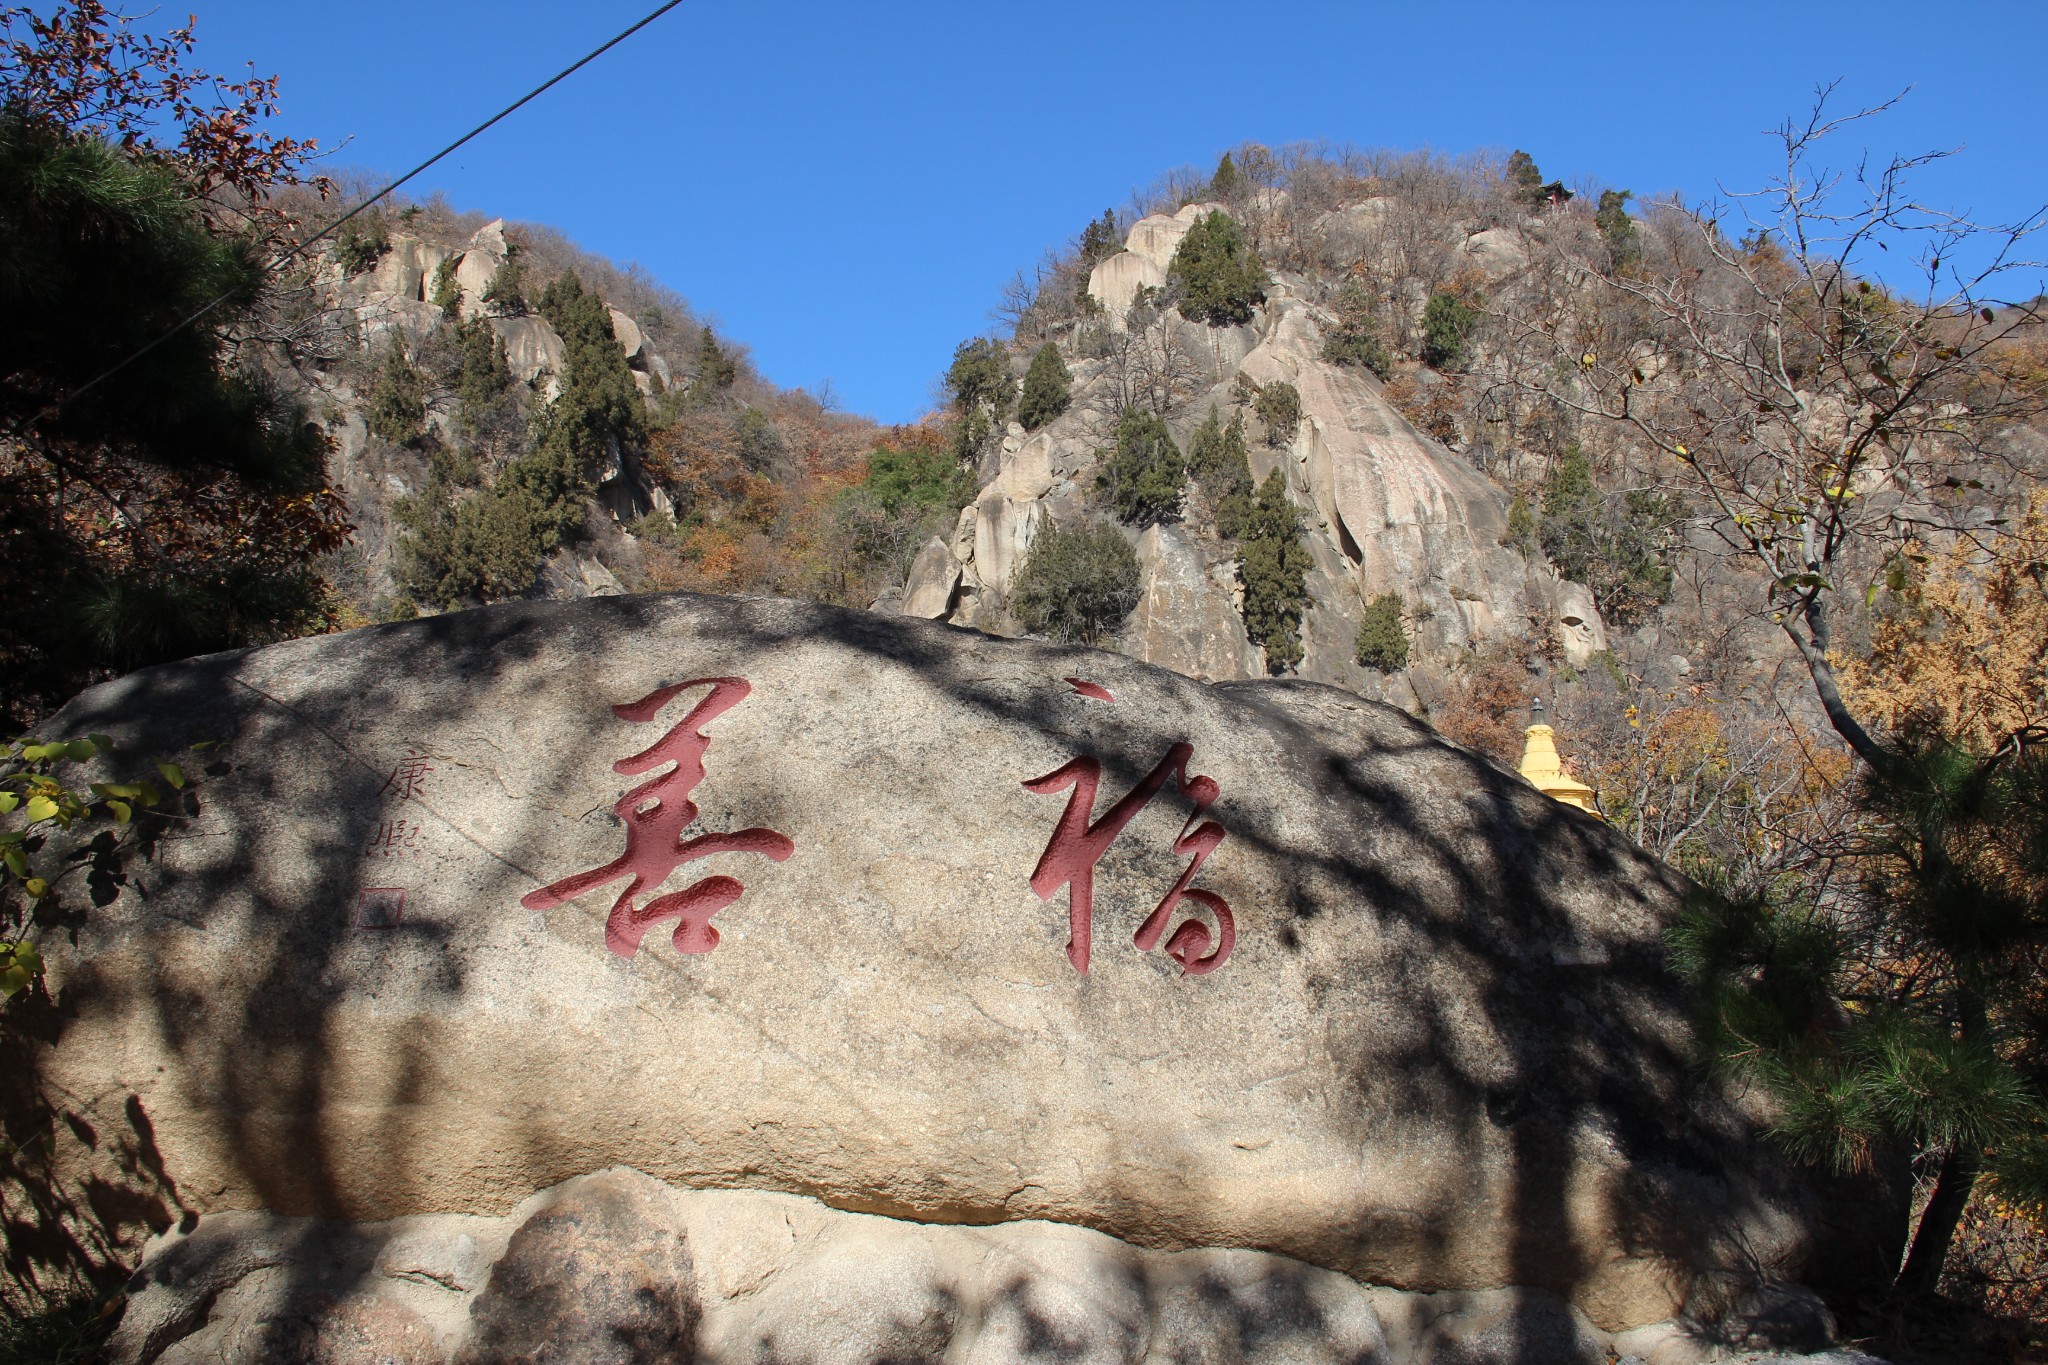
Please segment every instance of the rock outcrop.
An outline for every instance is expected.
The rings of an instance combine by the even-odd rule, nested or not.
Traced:
[[[213,1215],[154,1239],[130,1287],[126,1313],[108,1353],[112,1365],[259,1365],[276,1359],[450,1365],[508,1362],[789,1362],[793,1365],[1008,1365],[1039,1359],[1123,1365],[1608,1365],[1617,1345],[1642,1346],[1654,1365],[1693,1365],[1722,1342],[1824,1348],[1826,1316],[1784,1291],[1713,1335],[1681,1320],[1640,1329],[1618,1343],[1561,1300],[1537,1290],[1421,1295],[1373,1288],[1285,1257],[1248,1250],[1148,1251],[1086,1229],[1034,1221],[981,1227],[937,1226],[838,1211],[803,1196],[747,1191],[678,1191],[629,1169],[612,1168],[537,1194],[507,1216],[428,1215],[357,1226],[244,1212]]]
[[[1465,650],[1492,641],[1530,638],[1552,644],[1580,668],[1607,645],[1592,594],[1501,543],[1507,529],[1508,495],[1462,457],[1420,433],[1389,401],[1368,371],[1329,364],[1321,356],[1327,317],[1304,300],[1305,281],[1276,277],[1254,326],[1210,329],[1169,314],[1150,325],[1167,333],[1178,365],[1201,369],[1204,381],[1181,407],[1180,425],[1192,426],[1212,405],[1226,411],[1241,398],[1240,382],[1293,385],[1303,412],[1296,429],[1251,452],[1255,478],[1281,468],[1306,525],[1313,562],[1298,676],[1412,704],[1415,693],[1354,661],[1355,640],[1363,604],[1382,592],[1399,593],[1412,620],[1417,669],[1439,672]],[[994,475],[962,520],[972,526],[972,552],[962,557],[965,583],[945,620],[1014,633],[1003,602],[1040,516],[1064,522],[1088,515],[1102,437],[1105,361],[1075,360],[1078,400],[1069,414],[1027,440],[1016,428],[998,453]],[[1120,647],[1139,658],[1202,677],[1247,678],[1266,672],[1258,649],[1235,647],[1218,613],[1216,594],[1196,584],[1220,557],[1190,575],[1186,535],[1169,527],[1130,529],[1146,565],[1146,600],[1120,637]],[[1133,224],[1124,251],[1096,263],[1088,286],[1119,328],[1139,285],[1163,285],[1174,252],[1194,221],[1217,205],[1199,204]],[[1475,263],[1510,269],[1521,247],[1509,234],[1487,231],[1467,244]],[[1321,224],[1324,232],[1366,231],[1383,212],[1370,200]]]
[[[457,312],[466,321],[487,324],[503,347],[513,379],[534,386],[534,398],[549,402],[559,396],[567,362],[565,342],[548,320],[535,314],[504,315],[484,301],[486,292],[511,254],[503,220],[494,220],[454,246],[429,240],[401,226],[388,229],[389,244],[372,268],[351,277],[330,257],[315,275],[325,305],[346,318],[373,360],[394,340],[415,356],[445,322],[443,310],[433,299],[439,270],[448,264],[461,295]],[[365,419],[369,394],[342,374],[327,376],[319,407],[334,443],[328,472],[349,505],[355,528],[351,555],[365,582],[361,595],[373,601],[391,597],[398,536],[392,511],[396,500],[423,491],[424,462],[373,447]],[[625,524],[651,507],[668,507],[667,495],[616,457],[608,467],[593,472],[598,483],[592,502],[599,520]],[[616,577],[587,552],[559,551],[547,562],[532,591],[543,597],[576,597],[623,591]],[[643,396],[672,380],[672,368],[638,320],[617,307],[606,308],[613,335]],[[425,420],[451,448],[465,445],[454,431],[452,398],[430,393]]]
[[[1759,1142],[1743,1113],[1690,1069],[1688,1029],[1658,939],[1684,888],[1621,837],[1387,707],[1297,681],[1209,686],[1125,658],[790,602],[652,596],[506,605],[155,668],[90,690],[56,717],[51,736],[107,732],[123,755],[222,742],[186,812],[50,960],[64,1022],[35,1069],[58,1107],[56,1185],[115,1237],[226,1209],[357,1219],[506,1212],[536,1190],[619,1163],[680,1186],[802,1193],[843,1209],[937,1222],[1071,1224],[1152,1248],[1248,1248],[1407,1291],[1546,1289],[1610,1332],[1732,1299],[1756,1274],[1796,1275],[1813,1249],[1808,1197]],[[647,1330],[683,1331],[681,1307]]]

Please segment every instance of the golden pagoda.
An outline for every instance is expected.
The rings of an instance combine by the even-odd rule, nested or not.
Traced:
[[[1532,722],[1525,732],[1525,748],[1519,767],[1520,774],[1539,790],[1554,799],[1600,817],[1594,801],[1595,790],[1573,779],[1566,770],[1556,748],[1553,728],[1544,722],[1545,711],[1539,698],[1534,700],[1531,713]]]

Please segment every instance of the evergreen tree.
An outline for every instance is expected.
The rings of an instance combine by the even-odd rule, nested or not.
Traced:
[[[742,463],[755,473],[766,473],[780,461],[786,451],[781,436],[766,413],[749,405],[735,416],[733,425],[737,452]]]
[[[1439,292],[1431,296],[1424,312],[1421,358],[1427,364],[1439,370],[1452,370],[1462,364],[1468,353],[1470,339],[1479,321],[1478,310],[1455,295],[1447,292]]]
[[[1027,431],[1037,431],[1064,413],[1070,404],[1071,375],[1054,344],[1047,342],[1038,348],[1026,373],[1018,404],[1018,419]]]
[[[461,348],[456,384],[457,404],[455,416],[458,429],[470,440],[498,441],[507,437],[519,426],[519,413],[514,391],[514,381],[503,344],[488,322],[478,319],[456,326]]]
[[[1531,156],[1525,151],[1517,149],[1511,155],[1507,164],[1505,177],[1510,187],[1513,199],[1526,208],[1535,209],[1542,207],[1544,196],[1544,183],[1542,174]]]
[[[346,275],[353,276],[371,270],[390,249],[388,228],[380,214],[373,212],[347,222],[335,236],[334,257]]]
[[[1537,519],[1526,494],[1518,491],[1513,497],[1508,510],[1506,530],[1500,540],[1502,545],[1516,549],[1526,557],[1532,557],[1540,550]]]
[[[414,445],[422,438],[425,413],[423,379],[406,356],[401,341],[394,336],[386,349],[370,393],[366,420],[371,433],[395,445]]]
[[[964,414],[983,409],[993,421],[1001,421],[1007,414],[1018,389],[1010,371],[1007,351],[1001,343],[989,338],[975,338],[963,342],[957,347],[945,377],[945,385],[955,409]]]
[[[531,495],[508,483],[474,496],[460,497],[448,479],[436,474],[416,496],[399,499],[393,506],[393,517],[405,533],[398,542],[397,582],[413,600],[445,609],[520,596],[535,582],[547,539]]]
[[[1335,304],[1336,326],[1325,340],[1321,356],[1328,363],[1367,369],[1383,380],[1391,373],[1392,359],[1379,338],[1371,300],[1363,286],[1356,281],[1348,281],[1340,291]]]
[[[693,397],[700,394],[706,399],[731,388],[737,380],[738,365],[720,346],[710,326],[705,324],[700,330],[696,362],[697,376],[692,389]]]
[[[1118,424],[1115,447],[1108,452],[1097,483],[1107,491],[1115,516],[1126,524],[1136,526],[1178,520],[1186,466],[1163,420],[1154,413],[1134,408],[1125,411]]]
[[[1279,448],[1291,442],[1300,422],[1302,410],[1299,392],[1291,383],[1277,380],[1261,387],[1254,402],[1254,410],[1266,428],[1266,443]]]
[[[1410,652],[1410,642],[1403,620],[1401,598],[1395,592],[1375,596],[1365,607],[1355,641],[1356,660],[1362,666],[1388,674],[1406,668]]]
[[[494,270],[491,280],[487,283],[482,302],[486,310],[493,316],[507,318],[522,317],[528,312],[529,306],[524,294],[524,265],[518,258],[517,249],[509,244],[507,258]]]
[[[1860,823],[1838,891],[1852,902],[1846,915],[1762,895],[1696,898],[1667,937],[1677,964],[1698,990],[1704,1017],[1702,1048],[1719,1070],[1761,1085],[1779,1106],[1775,1134],[1797,1156],[1846,1175],[1916,1152],[1934,1168],[1934,1185],[1893,1292],[1907,1302],[1936,1290],[1958,1221],[1981,1175],[1991,1174],[2002,1196],[2020,1206],[2048,1207],[2048,1019],[2041,1006],[2040,945],[2048,936],[2048,752],[2023,742],[1997,755],[1972,751],[1939,732],[1916,729],[1894,737],[1890,770],[1864,769],[1855,790]]]
[[[1276,468],[1260,486],[1239,551],[1238,570],[1244,593],[1243,610],[1249,639],[1264,649],[1268,671],[1277,675],[1301,662],[1304,651],[1298,634],[1307,601],[1306,574],[1312,562],[1298,512],[1288,495],[1284,475]]]
[[[9,678],[0,711],[25,725],[95,678],[189,655],[249,645],[319,627],[330,601],[313,562],[347,536],[346,508],[326,484],[327,436],[259,370],[243,362],[261,343],[230,344],[267,284],[264,197],[292,175],[301,144],[273,141],[253,127],[257,114],[235,92],[271,86],[263,77],[237,87],[179,66],[186,45],[145,37],[98,4],[51,8],[24,33],[20,7],[0,13],[0,271],[0,446],[0,662]],[[115,510],[95,489],[121,489]]]
[[[864,486],[884,513],[892,518],[910,510],[953,513],[973,499],[976,490],[971,473],[960,466],[942,449],[927,445],[913,445],[903,452],[880,446],[870,454]]]
[[[609,312],[598,295],[586,293],[572,270],[547,286],[539,307],[564,340],[563,388],[548,413],[548,434],[563,439],[585,476],[608,463],[616,447],[639,447],[645,437],[645,408],[613,330]]]
[[[1221,157],[1209,183],[1207,193],[1209,198],[1226,203],[1232,202],[1242,193],[1244,185],[1243,178],[1235,164],[1230,153],[1226,151]]]
[[[434,273],[430,300],[441,312],[445,320],[454,321],[459,319],[463,292],[456,280],[458,257],[450,256],[439,263]]]
[[[1183,317],[1215,326],[1236,325],[1251,322],[1254,306],[1264,301],[1268,274],[1233,219],[1219,209],[1199,219],[1181,241],[1170,264],[1167,278],[1181,289],[1179,309]]]
[[[1079,242],[1079,265],[1084,276],[1100,261],[1123,250],[1122,234],[1118,232],[1114,213],[1106,208],[1100,218],[1089,223],[1082,233]]]
[[[1629,191],[1606,190],[1600,195],[1595,221],[1608,252],[1610,271],[1619,274],[1633,270],[1641,261],[1641,249],[1636,223],[1626,210],[1626,201],[1632,197]]]
[[[1252,512],[1253,490],[1241,414],[1234,412],[1227,426],[1221,423],[1217,410],[1212,404],[1206,418],[1189,439],[1188,467],[1206,496],[1214,515],[1218,534],[1235,540],[1244,534]]]
[[[990,436],[999,429],[1017,395],[1017,383],[1010,373],[1007,349],[991,338],[974,338],[959,344],[944,379],[957,418],[954,427],[955,456],[964,464],[973,462]]]
[[[1544,553],[1563,577],[1585,584],[1593,592],[1603,614],[1621,623],[1634,619],[1668,597],[1674,578],[1668,560],[1676,548],[1675,531],[1686,515],[1679,501],[1654,490],[1624,490],[1618,497],[1603,492],[1595,481],[1591,464],[1578,442],[1567,443],[1544,480],[1537,539]],[[1515,528],[1512,507],[1509,527]]]
[[[1597,529],[1599,496],[1589,460],[1578,442],[1567,443],[1547,473],[1542,486],[1542,520],[1538,539],[1546,556],[1565,578],[1584,583],[1590,562],[1600,553]]]
[[[1011,590],[1010,605],[1028,631],[1062,641],[1095,644],[1118,627],[1139,600],[1140,567],[1135,553],[1123,535],[1107,523],[1089,522],[1062,530],[1047,517],[1041,521],[1026,558],[1016,571]]]

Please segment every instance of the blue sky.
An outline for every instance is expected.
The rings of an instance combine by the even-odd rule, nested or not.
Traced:
[[[643,265],[750,348],[765,375],[786,386],[831,384],[841,407],[894,422],[918,415],[958,340],[984,330],[1004,280],[1165,169],[1210,164],[1230,144],[1316,139],[1408,149],[1529,149],[1547,175],[1697,197],[1759,184],[1772,168],[1766,129],[1809,104],[1815,83],[1843,77],[1842,100],[1871,103],[1913,85],[1905,104],[1856,139],[1878,152],[1962,146],[1965,154],[1926,175],[1928,196],[1991,218],[2017,217],[2048,201],[2048,3],[1612,4],[1008,4],[711,3],[692,0],[408,187],[443,191],[456,207],[553,225],[591,251]],[[196,9],[203,63],[219,70],[248,62],[283,77],[283,130],[343,146],[335,164],[389,172],[405,169],[653,7],[655,0],[350,0],[177,0],[152,23]]]

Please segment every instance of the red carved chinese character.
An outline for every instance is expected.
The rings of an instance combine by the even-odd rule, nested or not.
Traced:
[[[401,800],[411,800],[420,795],[426,778],[434,771],[432,764],[426,755],[417,750],[410,750],[407,757],[397,764],[378,794],[393,793]]]
[[[1176,905],[1187,899],[1208,908],[1217,920],[1214,952],[1209,927],[1196,918],[1185,921],[1167,940],[1166,951],[1190,976],[1209,973],[1224,964],[1234,947],[1235,929],[1230,907],[1218,894],[1190,885],[1202,865],[1227,835],[1219,823],[1200,819],[1220,793],[1212,778],[1186,773],[1194,747],[1181,742],[1134,788],[1091,825],[1101,774],[1099,759],[1078,757],[1049,774],[1022,784],[1030,791],[1049,795],[1072,787],[1068,802],[1028,884],[1041,899],[1050,900],[1062,885],[1070,888],[1070,939],[1066,951],[1077,971],[1087,973],[1092,942],[1093,874],[1096,864],[1126,826],[1173,777],[1178,791],[1196,803],[1172,851],[1192,857],[1189,866],[1136,932],[1133,942],[1143,952],[1156,947]]]
[[[527,894],[521,902],[530,909],[547,910],[623,876],[631,879],[608,915],[606,946],[618,956],[633,956],[650,925],[670,917],[679,920],[672,941],[682,954],[709,953],[720,940],[710,918],[740,897],[745,887],[732,876],[709,876],[688,887],[635,906],[642,891],[658,887],[678,866],[721,852],[756,853],[778,862],[790,857],[795,845],[785,835],[763,828],[681,837],[700,812],[689,796],[705,777],[703,761],[711,742],[701,729],[750,694],[751,686],[741,678],[701,678],[662,688],[636,702],[613,707],[614,714],[632,723],[650,722],[670,700],[687,689],[708,685],[711,691],[675,726],[650,748],[613,764],[614,772],[631,776],[673,763],[667,771],[627,791],[611,808],[626,828],[626,849],[615,861]]]

